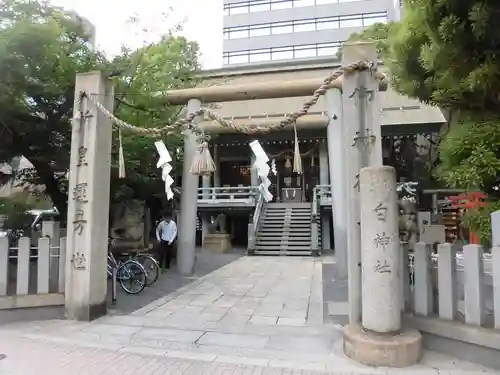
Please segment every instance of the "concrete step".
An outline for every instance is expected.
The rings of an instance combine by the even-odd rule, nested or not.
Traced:
[[[311,241],[302,241],[298,242],[294,241],[257,241],[256,245],[257,247],[262,246],[271,246],[291,248],[298,247],[310,247],[311,245]]]
[[[254,255],[263,255],[278,256],[276,255],[285,256],[309,256],[313,253],[311,252],[313,251],[304,249],[305,250],[292,250],[294,251],[286,250],[275,251],[265,250],[255,249],[254,253],[256,254]]]

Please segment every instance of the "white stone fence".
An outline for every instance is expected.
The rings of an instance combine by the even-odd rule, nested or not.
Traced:
[[[420,331],[447,338],[494,349],[500,350],[500,247],[493,247],[490,253],[485,253],[480,245],[465,245],[461,250],[447,243],[437,245],[437,254],[432,254],[432,246],[424,243],[416,243],[413,255],[403,258],[408,260],[404,274],[404,308],[409,314],[410,323]]]
[[[52,244],[49,237],[40,238],[36,247],[31,246],[32,240],[27,237],[21,237],[15,247],[10,246],[8,238],[0,238],[0,309],[6,309],[64,305],[66,249],[66,237]]]

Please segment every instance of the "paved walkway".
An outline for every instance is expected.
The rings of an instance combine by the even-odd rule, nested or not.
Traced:
[[[244,253],[245,249],[233,249],[228,253],[221,254],[212,252],[198,248],[195,269],[195,274],[191,277],[185,277],[177,273],[174,265],[173,269],[168,271],[160,276],[158,280],[152,287],[148,287],[138,295],[132,295],[126,294],[119,286],[117,289],[117,303],[109,307],[109,314],[116,315],[126,315],[170,293],[174,292],[180,288],[240,258]],[[57,306],[55,307],[44,307],[27,309],[9,310],[0,310],[0,326],[18,322],[26,322],[38,320],[64,319],[64,307]],[[111,304],[111,284],[109,281],[108,288],[108,300]]]
[[[108,316],[91,323],[56,321],[11,325],[0,331],[0,353],[6,354],[6,358],[0,361],[0,375],[20,375],[38,373],[52,375],[63,374],[219,374],[350,374],[419,375],[500,374],[482,367],[434,353],[427,353],[420,365],[405,369],[366,368],[343,356],[341,345],[341,325],[323,324],[322,275],[322,260],[318,258],[264,257],[244,257],[128,315],[120,316]]]

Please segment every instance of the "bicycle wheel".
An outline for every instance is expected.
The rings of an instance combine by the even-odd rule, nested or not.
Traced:
[[[120,265],[117,271],[117,278],[119,281],[120,285],[125,292],[129,294],[137,294],[141,292],[145,288],[146,284],[146,272],[143,266],[137,261],[129,260]]]
[[[139,254],[137,257],[137,261],[143,266],[146,272],[146,286],[150,286],[154,284],[158,280],[160,272],[160,267],[156,259],[149,255],[145,254]]]

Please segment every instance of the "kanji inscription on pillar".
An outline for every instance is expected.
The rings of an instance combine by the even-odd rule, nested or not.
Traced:
[[[88,183],[86,182],[88,162],[87,161],[87,153],[88,149],[85,144],[86,140],[86,127],[88,120],[92,117],[88,110],[85,112],[81,112],[77,119],[79,122],[78,130],[79,136],[79,144],[76,150],[76,158],[72,160],[73,166],[73,178],[76,182],[70,192],[70,195],[74,209],[74,213],[71,219],[73,238],[71,261],[72,265],[75,270],[84,270],[87,266],[87,262],[86,255],[83,250],[85,238],[82,238],[87,228],[86,205],[88,202]]]
[[[401,279],[399,267],[401,263],[400,258],[401,254],[399,241],[398,214],[396,192],[395,170],[391,167],[384,166],[363,168],[360,173],[360,204],[361,226],[362,268],[362,324],[365,329],[379,333],[387,333],[396,331],[401,328],[400,291]]]
[[[78,160],[77,165],[78,167],[83,166],[88,166],[86,156],[87,152],[87,148],[83,146],[80,146],[78,149]]]
[[[87,188],[88,184],[85,182],[81,183],[78,183],[73,190],[73,199],[78,202],[81,203],[87,203]]]
[[[73,231],[79,235],[81,235],[84,229],[87,222],[84,217],[84,213],[83,209],[80,209],[75,211],[75,215],[73,223],[74,227],[73,226]]]

